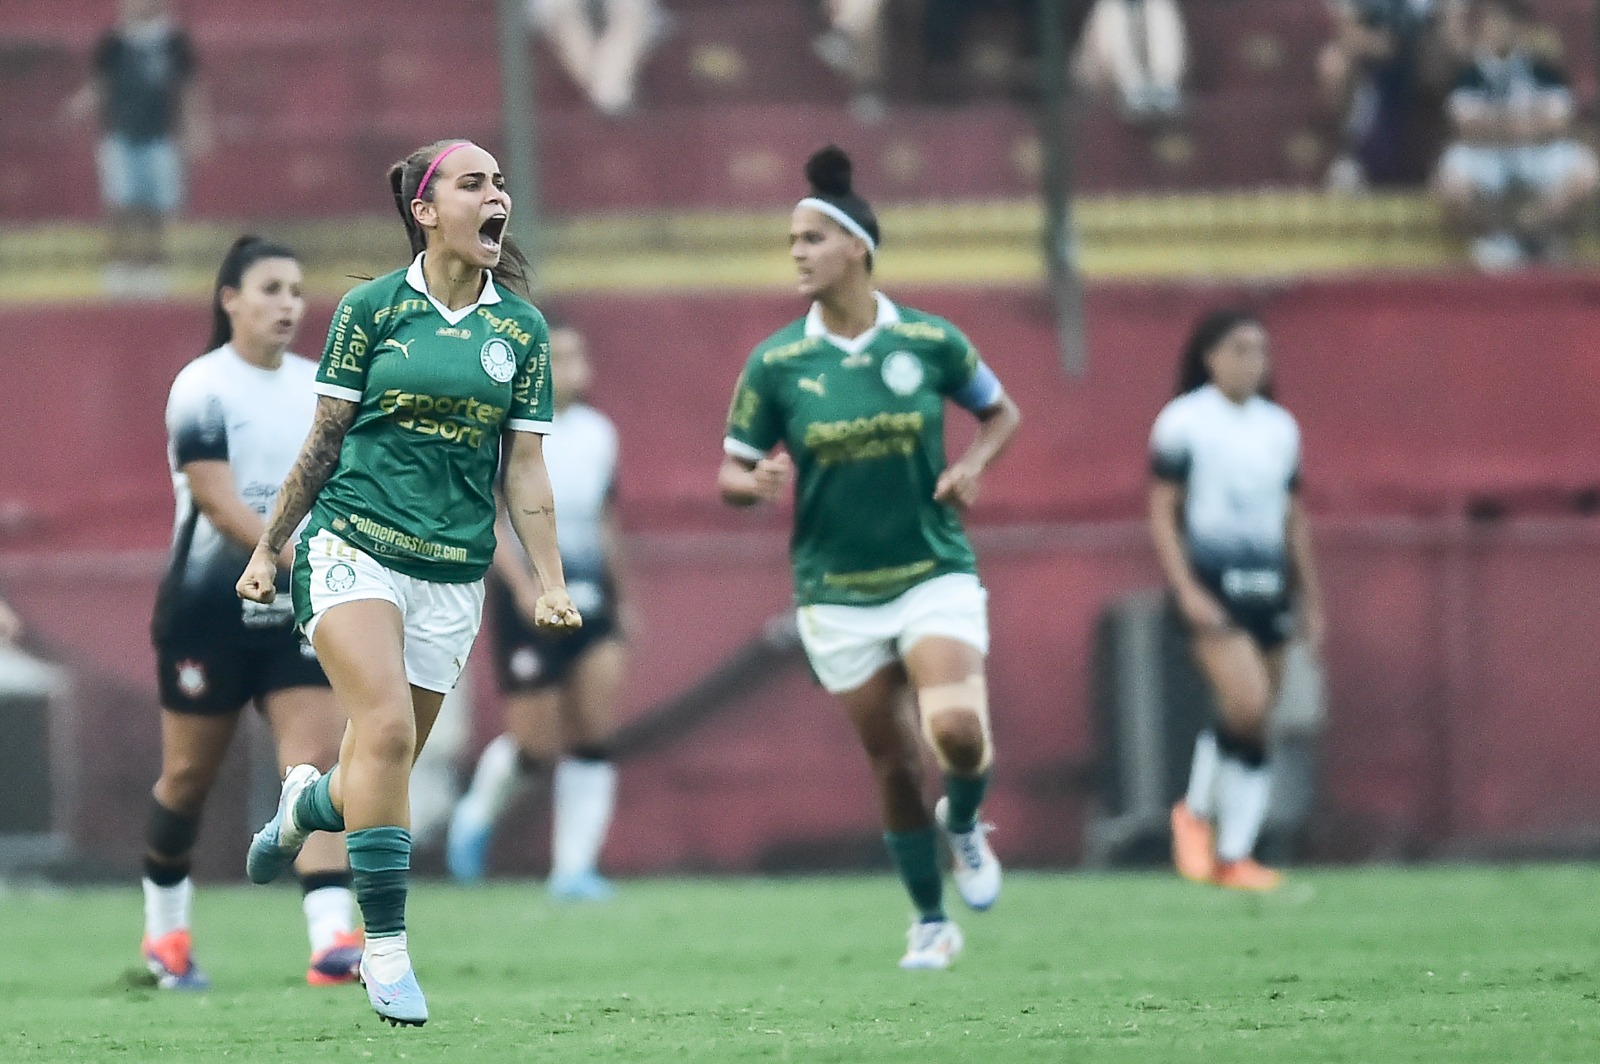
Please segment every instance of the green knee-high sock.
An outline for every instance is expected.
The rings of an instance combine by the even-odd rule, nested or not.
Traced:
[[[936,827],[908,832],[886,832],[884,838],[899,874],[923,922],[946,919],[942,904],[942,875],[939,865]]]
[[[383,826],[349,831],[346,838],[354,889],[363,917],[366,937],[375,938],[398,935],[405,931],[405,912],[408,887],[411,838],[408,830],[395,826]]]
[[[947,802],[946,817],[946,828],[952,832],[963,833],[972,831],[976,825],[977,812],[984,796],[989,780],[989,773],[985,771],[976,777],[961,777],[947,774],[945,778]]]
[[[345,830],[345,819],[334,807],[329,791],[332,769],[302,791],[295,802],[293,813],[296,824],[308,831],[315,830],[338,832]]]

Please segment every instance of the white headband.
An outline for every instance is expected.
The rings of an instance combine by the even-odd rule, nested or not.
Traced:
[[[828,216],[853,235],[865,242],[870,252],[875,253],[877,248],[877,242],[862,225],[837,206],[825,200],[815,197],[807,197],[799,201],[797,206],[811,208]]]

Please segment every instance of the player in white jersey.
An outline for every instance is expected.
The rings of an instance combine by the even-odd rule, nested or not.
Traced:
[[[1251,857],[1266,813],[1270,779],[1265,761],[1267,717],[1281,687],[1285,644],[1295,627],[1294,611],[1298,603],[1303,633],[1316,652],[1326,632],[1322,600],[1305,512],[1300,500],[1300,434],[1292,415],[1270,399],[1267,332],[1249,312],[1225,310],[1210,313],[1195,328],[1184,351],[1177,396],[1159,414],[1151,434],[1153,478],[1149,502],[1150,524],[1157,556],[1190,635],[1192,654],[1213,690],[1219,718],[1197,740],[1188,791],[1172,810],[1173,850],[1177,870],[1186,878],[1241,890],[1273,890],[1282,876]]]
[[[568,591],[585,621],[575,633],[554,635],[539,631],[532,622],[540,587],[514,537],[503,533],[489,581],[489,607],[494,620],[494,657],[499,684],[506,697],[506,732],[492,741],[481,754],[470,787],[456,807],[445,853],[451,875],[464,882],[482,879],[495,822],[524,782],[549,776],[552,796],[552,852],[548,891],[554,899],[572,901],[605,900],[614,889],[596,870],[615,804],[616,772],[608,745],[615,728],[614,707],[627,663],[618,535],[613,505],[618,442],[611,420],[583,401],[592,376],[584,338],[574,327],[559,327],[551,330],[551,377],[556,415],[544,452],[556,502],[558,536]]]
[[[221,263],[214,290],[214,325],[208,352],[182,368],[172,386],[165,418],[177,516],[169,568],[160,590],[152,627],[161,697],[162,765],[148,815],[143,887],[147,904],[142,953],[161,987],[202,989],[207,981],[194,961],[190,929],[191,855],[206,798],[213,787],[245,703],[253,702],[272,727],[280,767],[306,762],[327,766],[335,760],[344,723],[315,654],[295,633],[291,609],[239,601],[232,584],[265,527],[264,518],[310,424],[316,398],[310,389],[317,364],[287,352],[304,311],[300,266],[290,250],[248,235],[236,241]],[[314,985],[352,982],[361,951],[361,936],[352,929],[350,878],[342,837],[329,835],[307,847],[296,862],[313,953],[306,980]]]

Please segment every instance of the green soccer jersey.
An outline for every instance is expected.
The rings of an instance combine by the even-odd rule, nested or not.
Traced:
[[[401,573],[430,581],[461,583],[481,579],[495,553],[495,480],[502,429],[548,433],[552,418],[547,325],[541,313],[528,302],[487,282],[478,302],[454,312],[430,297],[419,257],[410,266],[353,289],[337,308],[316,379],[315,392],[359,404],[357,415],[344,440],[337,467],[312,508],[307,535],[324,528]]]
[[[949,573],[976,573],[975,558],[954,509],[933,500],[937,480],[946,465],[943,434],[945,400],[974,380],[979,362],[971,343],[946,320],[908,308],[899,308],[879,294],[877,326],[852,342],[827,335],[817,309],[759,344],[747,362],[731,403],[725,448],[732,455],[754,462],[782,442],[796,465],[796,511],[790,547],[798,604],[875,605],[891,600],[922,581]]]

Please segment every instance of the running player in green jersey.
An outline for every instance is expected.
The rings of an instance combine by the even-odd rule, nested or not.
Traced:
[[[979,477],[1013,435],[1021,415],[964,335],[943,319],[893,303],[873,288],[871,272],[880,232],[871,207],[852,191],[849,157],[832,145],[813,155],[805,169],[813,191],[791,213],[790,244],[802,294],[813,301],[808,314],[768,338],[751,354],[733,396],[718,483],[724,501],[742,507],[773,499],[796,477],[792,555],[800,634],[818,680],[842,700],[873,767],[891,855],[917,911],[902,968],[947,968],[963,947],[960,931],[944,912],[936,839],[942,829],[951,847],[957,889],[971,909],[986,910],[999,896],[1001,871],[977,814],[993,761],[984,669],[988,642],[985,595],[959,516],[977,499]],[[921,749],[903,690],[913,690],[922,731],[944,771],[946,792],[931,814],[923,798]],[[976,438],[958,460],[946,465],[942,427],[946,399],[972,412],[980,422]]]
[[[542,315],[516,291],[525,281],[525,260],[503,235],[511,205],[495,158],[471,142],[445,141],[420,149],[390,169],[390,186],[416,256],[410,266],[355,288],[336,310],[314,387],[319,399],[311,430],[237,589],[242,598],[270,603],[278,554],[303,520],[290,579],[296,615],[349,718],[338,764],[325,775],[306,764],[288,770],[276,815],[252,840],[246,868],[253,882],[269,882],[292,860],[310,831],[344,831],[367,937],[359,971],[375,1011],[392,1024],[422,1025],[428,1012],[407,951],[405,907],[410,859],[408,775],[448,692],[455,684],[478,631],[484,595],[482,578],[495,550],[495,474],[503,454],[508,515],[543,588],[536,623],[570,629],[582,623],[566,592],[542,447],[551,420],[547,328]]]

